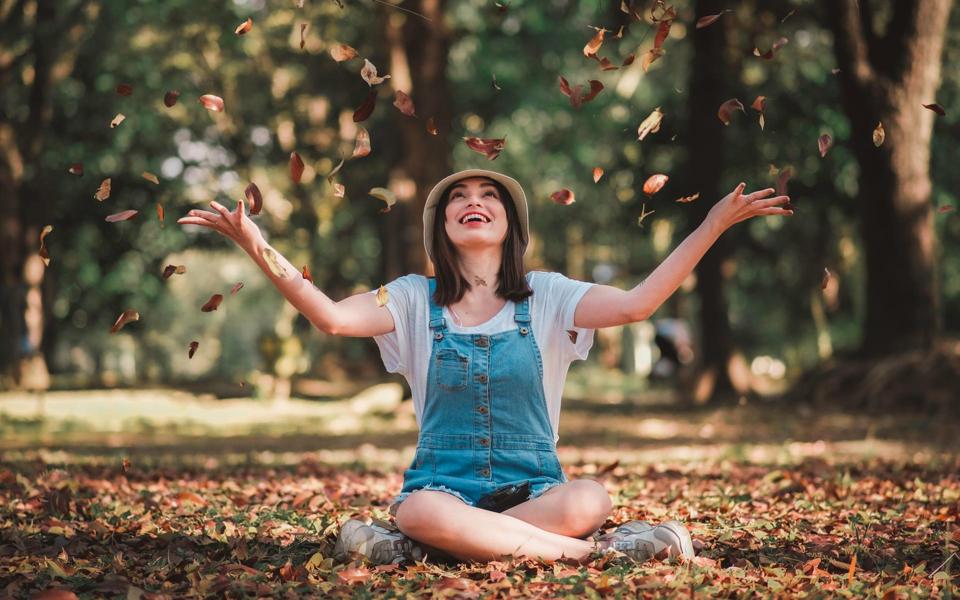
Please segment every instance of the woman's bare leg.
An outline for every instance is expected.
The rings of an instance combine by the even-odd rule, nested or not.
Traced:
[[[472,507],[448,493],[421,489],[407,497],[397,509],[396,519],[398,528],[410,538],[436,548],[462,560],[485,561],[508,555],[556,560],[564,557],[578,560],[587,558],[596,547],[595,543],[550,532],[510,515]]]
[[[552,488],[536,498],[522,503],[507,510],[503,513],[525,521],[541,529],[569,537],[582,538],[598,530],[606,520],[612,509],[612,503],[608,493],[602,483],[588,479],[577,479]]]

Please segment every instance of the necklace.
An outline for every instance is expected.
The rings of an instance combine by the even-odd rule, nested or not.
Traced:
[[[457,324],[462,327],[464,326],[462,320],[456,312],[452,307],[453,306],[448,306],[448,308],[451,313],[455,318],[458,323]]]

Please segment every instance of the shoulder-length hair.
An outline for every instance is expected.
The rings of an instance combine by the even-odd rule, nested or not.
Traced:
[[[434,295],[434,302],[441,306],[448,306],[460,300],[472,286],[461,273],[459,266],[459,254],[446,232],[445,223],[445,211],[449,201],[450,192],[457,182],[453,182],[443,193],[438,203],[433,224],[434,229],[432,253],[435,259],[436,287]],[[522,236],[517,210],[512,197],[503,185],[491,179],[498,192],[507,216],[507,231],[503,246],[502,258],[499,274],[499,284],[496,293],[499,297],[518,302],[532,295],[533,292],[526,280],[523,257],[527,242]]]

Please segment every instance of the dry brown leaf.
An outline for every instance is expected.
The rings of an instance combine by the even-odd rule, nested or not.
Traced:
[[[378,76],[377,67],[367,59],[364,59],[364,63],[360,73],[362,78],[369,86],[378,85],[390,77],[390,75]]]
[[[156,210],[158,218],[161,228],[165,227],[164,220],[164,208],[161,203],[156,203]]]
[[[724,125],[729,125],[731,121],[733,111],[738,110],[745,113],[745,110],[741,102],[737,98],[733,98],[722,103],[718,110],[718,117]]]
[[[936,103],[930,104],[922,104],[923,107],[928,109],[932,111],[940,116],[946,116],[945,110],[940,104]]]
[[[596,33],[588,43],[584,46],[583,51],[584,56],[589,58],[594,57],[603,43],[605,34],[607,30],[603,28],[596,28]]]
[[[261,212],[263,204],[262,195],[258,187],[254,182],[250,182],[245,188],[244,193],[246,199],[249,207],[249,215],[257,215]]]
[[[365,157],[371,153],[371,143],[369,133],[364,127],[358,127],[355,145],[351,158]],[[334,171],[328,178],[328,179],[336,172]]]
[[[402,91],[396,89],[395,93],[395,97],[393,105],[397,108],[404,114],[412,117],[416,117],[414,104],[409,95]]]
[[[296,184],[300,184],[305,167],[303,160],[297,152],[293,151],[290,155],[289,167],[292,181]]]
[[[111,128],[115,128],[127,118],[121,113],[119,113],[111,120],[110,125]]]
[[[249,32],[252,28],[253,22],[252,18],[248,17],[246,21],[243,22],[235,28],[235,34],[240,36],[244,35]]]
[[[141,174],[142,178],[156,185],[159,185],[159,181],[158,177],[154,174],[146,171]]]
[[[111,193],[111,179],[106,177],[101,183],[95,193],[94,198],[99,201],[103,201],[109,198]]]
[[[638,141],[642,141],[648,134],[658,132],[663,118],[664,114],[660,109],[660,107],[656,107],[644,120],[638,127]]]
[[[39,254],[43,261],[46,266],[49,266],[50,261],[50,257],[48,253],[48,249],[46,248],[44,240],[47,235],[53,231],[53,227],[50,225],[45,225],[40,234],[39,239],[40,245]]]
[[[188,359],[192,359],[197,350],[199,345],[199,341],[190,341],[188,348]]]
[[[381,187],[374,187],[367,193],[370,195],[386,203],[386,208],[380,210],[381,213],[389,212],[397,200],[396,195],[389,189]]]
[[[655,174],[650,176],[649,176],[643,185],[643,193],[650,197],[659,192],[669,179],[669,176],[662,174]]]
[[[385,286],[381,285],[378,290],[376,295],[376,299],[378,307],[382,307],[386,306],[389,300],[389,296],[387,288]]]
[[[124,327],[127,323],[139,320],[140,316],[138,312],[131,309],[129,309],[124,311],[120,314],[111,328],[110,333],[115,333]]]
[[[330,53],[336,62],[342,62],[349,60],[358,56],[358,52],[350,46],[345,44],[337,44],[330,49]]]
[[[128,220],[132,218],[138,214],[138,211],[134,210],[127,210],[109,215],[105,218],[105,222],[119,222]]]
[[[83,163],[73,163],[68,169],[68,173],[78,176],[82,177],[84,173]]]
[[[467,137],[463,139],[469,148],[477,152],[485,155],[488,160],[494,160],[505,147],[505,138],[485,138]]]
[[[353,122],[362,122],[369,118],[375,107],[377,96],[376,90],[371,90],[368,94],[363,103],[357,108],[353,114]]]
[[[165,266],[162,276],[163,279],[167,279],[171,276],[175,274],[182,274],[186,272],[186,268],[185,265],[174,265],[170,264]]]
[[[597,183],[602,177],[604,173],[604,169],[600,167],[595,167],[593,170],[592,175],[594,183]]]
[[[575,196],[572,190],[564,188],[553,192],[550,197],[555,203],[563,205],[569,205],[575,202]]]
[[[224,102],[221,97],[211,94],[207,94],[200,96],[199,101],[206,109],[215,112],[224,112]]]
[[[244,283],[241,281],[234,284],[234,285],[231,289],[230,293],[232,294],[230,295],[235,295],[237,293],[244,287]]]
[[[770,50],[764,53],[761,53],[758,48],[755,48],[753,52],[754,55],[768,60],[772,59],[778,50],[789,42],[788,38],[784,37],[780,37],[779,39],[774,42]]]
[[[694,201],[698,199],[701,194],[698,192],[689,196],[685,196],[677,199],[676,202],[681,203],[689,203]]]
[[[166,107],[172,107],[177,104],[180,92],[176,90],[171,90],[165,93],[163,102]]]
[[[877,147],[881,146],[885,139],[885,132],[881,122],[878,122],[878,124],[874,130],[872,136],[873,144]]]
[[[825,157],[825,156],[831,147],[833,141],[830,135],[826,134],[822,134],[818,139],[818,147],[821,158]]]
[[[201,312],[210,312],[216,310],[222,302],[224,298],[222,294],[213,294],[209,300],[201,307]]]

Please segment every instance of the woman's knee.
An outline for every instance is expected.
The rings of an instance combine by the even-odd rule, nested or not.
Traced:
[[[589,479],[581,479],[571,482],[564,499],[564,519],[572,529],[589,534],[602,526],[612,511],[612,502],[608,493],[602,483]]]
[[[397,509],[395,517],[397,526],[406,536],[417,538],[426,530],[436,531],[442,523],[441,515],[444,508],[449,508],[449,500],[459,501],[448,497],[442,492],[419,490],[412,493],[402,501]]]

